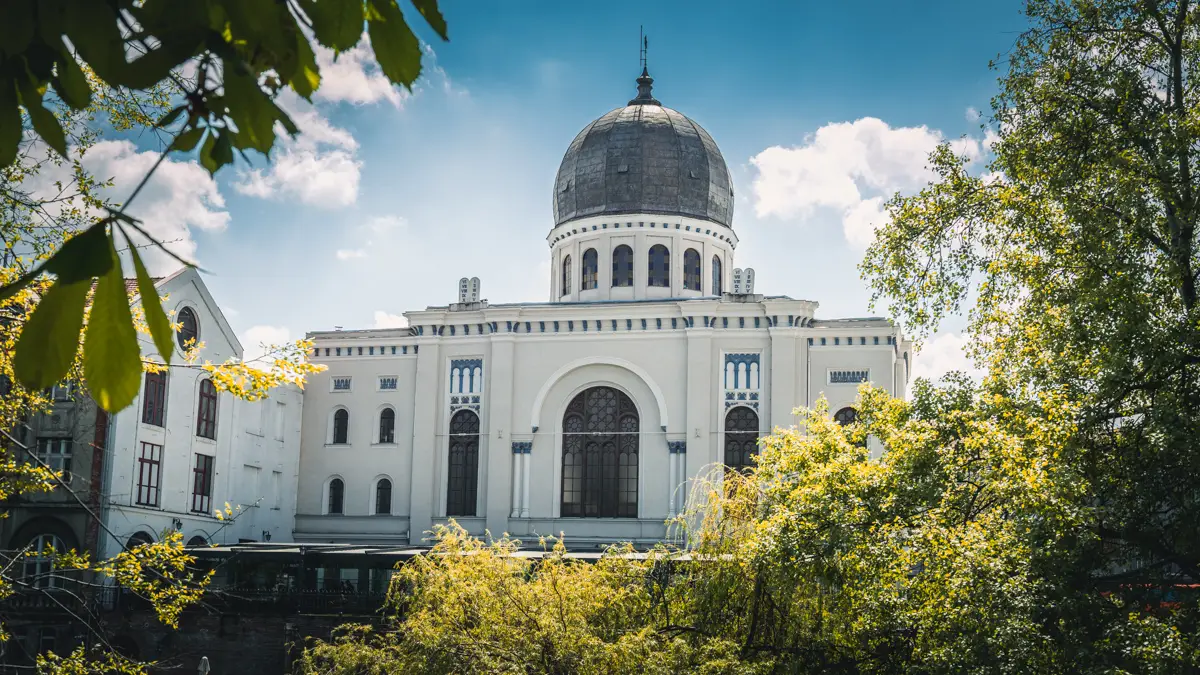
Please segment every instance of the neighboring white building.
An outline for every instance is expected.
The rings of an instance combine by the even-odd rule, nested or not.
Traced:
[[[270,397],[253,403],[216,392],[206,372],[197,366],[206,360],[217,364],[243,355],[242,347],[195,269],[186,269],[156,281],[158,292],[169,297],[163,308],[174,313],[181,326],[170,370],[162,375],[144,374],[140,394],[131,406],[110,417],[104,484],[103,524],[121,541],[101,534],[101,555],[115,555],[124,543],[158,539],[165,529],[180,529],[187,544],[234,543],[243,540],[290,540],[293,528],[302,396],[300,389],[289,385],[272,390]],[[183,363],[183,343],[193,337],[203,345],[196,367]],[[242,510],[232,522],[218,520],[213,513],[227,503]],[[144,356],[161,361],[149,336],[140,335]]]
[[[666,536],[665,521],[683,507],[688,481],[716,463],[749,464],[759,435],[797,423],[792,411],[825,396],[840,419],[851,417],[858,384],[867,380],[903,397],[909,375],[910,343],[885,319],[816,320],[817,302],[754,294],[752,273],[733,268],[738,237],[732,226],[733,191],[724,160],[708,133],[682,114],[661,106],[651,93],[652,80],[643,70],[636,99],[589,124],[571,144],[559,170],[553,193],[554,222],[547,237],[551,259],[550,302],[490,305],[479,297],[478,280],[464,281],[457,303],[404,313],[411,328],[310,333],[316,361],[329,369],[311,378],[305,392],[295,537],[299,541],[418,544],[431,525],[454,518],[472,533],[509,533],[527,539],[561,532],[573,547],[625,540],[648,544]]]

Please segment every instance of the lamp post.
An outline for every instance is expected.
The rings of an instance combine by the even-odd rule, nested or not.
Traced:
[[[271,539],[271,534],[270,530],[262,530],[262,538],[264,542],[269,542]]]

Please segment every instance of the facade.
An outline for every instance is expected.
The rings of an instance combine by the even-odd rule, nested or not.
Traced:
[[[478,298],[478,280],[463,280],[457,303],[405,313],[408,329],[313,332],[314,360],[329,369],[311,378],[304,395],[295,539],[309,542],[420,545],[429,528],[452,518],[474,534],[506,532],[527,539],[564,532],[568,547],[586,548],[624,540],[646,545],[666,537],[666,521],[683,507],[690,480],[719,465],[749,465],[758,435],[797,424],[792,410],[826,397],[839,420],[852,420],[857,386],[866,380],[902,397],[909,377],[910,343],[885,319],[817,320],[817,302],[753,293],[752,272],[733,268],[738,239],[732,221],[734,195],[725,163],[711,137],[696,123],[652,98],[652,79],[643,70],[636,99],[589,124],[569,146],[554,184],[552,226],[547,234],[552,270],[548,302],[492,304]]]

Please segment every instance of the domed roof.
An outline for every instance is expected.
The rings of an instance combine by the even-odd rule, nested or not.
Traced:
[[[662,106],[651,94],[652,79],[644,69],[637,81],[639,94],[625,106],[607,113],[584,128],[572,142],[563,159],[557,175],[553,201],[555,225],[584,217],[602,214],[657,213],[703,219],[732,227],[733,191],[726,164],[715,142],[702,127],[681,113]]]

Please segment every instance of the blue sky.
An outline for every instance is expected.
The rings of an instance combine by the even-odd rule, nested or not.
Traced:
[[[413,94],[391,90],[368,64],[368,45],[338,59],[313,105],[286,99],[304,133],[279,145],[270,162],[225,169],[212,183],[183,157],[174,159],[140,208],[149,225],[211,272],[205,280],[248,350],[258,341],[301,337],[305,331],[390,325],[403,311],[452,302],[460,276],[480,276],[484,297],[494,302],[547,301],[551,186],[562,154],[576,133],[593,119],[633,97],[639,24],[650,38],[649,63],[658,99],[702,124],[718,142],[735,181],[738,266],[756,268],[758,292],[817,300],[821,317],[867,316],[869,295],[856,267],[884,197],[923,184],[925,152],[940,139],[953,140],[984,165],[987,137],[968,109],[987,110],[998,78],[987,63],[1009,49],[1025,24],[1018,1],[727,2],[481,3],[470,0],[442,0],[452,41],[443,44],[424,30],[430,45],[424,78]],[[962,364],[953,323],[926,350],[929,372]],[[146,148],[126,144],[109,148],[108,165],[120,186],[148,156]]]

